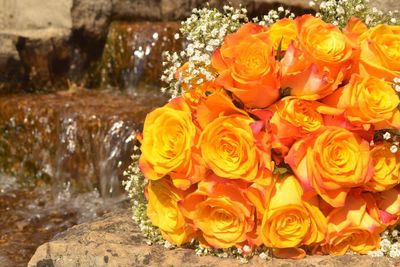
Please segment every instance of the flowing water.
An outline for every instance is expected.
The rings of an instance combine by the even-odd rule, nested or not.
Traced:
[[[109,210],[129,208],[129,203],[121,185],[124,171],[130,163],[130,157],[134,143],[132,132],[141,129],[146,114],[154,108],[166,102],[166,96],[161,96],[157,88],[160,84],[162,55],[163,50],[179,50],[183,45],[173,38],[180,23],[115,22],[111,25],[107,41],[96,77],[101,88],[108,88],[111,92],[90,91],[74,88],[69,90],[41,95],[34,94],[0,95],[0,266],[25,266],[38,246],[49,240],[56,234],[76,224],[89,221]]]
[[[24,266],[39,245],[49,240],[56,234],[76,224],[92,220],[107,211],[128,208],[128,200],[122,189],[123,172],[129,164],[134,141],[131,133],[141,128],[145,116],[153,107],[162,105],[167,99],[154,93],[138,93],[135,97],[124,94],[82,91],[42,95],[14,95],[0,96],[0,166],[8,175],[0,174],[0,266]]]

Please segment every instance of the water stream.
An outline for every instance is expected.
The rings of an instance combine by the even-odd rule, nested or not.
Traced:
[[[0,266],[24,266],[39,245],[49,240],[56,234],[76,224],[92,220],[107,211],[127,207],[128,202],[121,185],[122,174],[129,163],[133,144],[132,132],[140,129],[147,112],[165,102],[165,98],[151,92],[138,94],[134,97],[119,93],[79,91],[79,92],[42,95],[14,95],[0,96],[0,165],[4,174],[0,174]]]
[[[166,102],[166,97],[161,95],[158,90],[162,59],[161,55],[164,50],[180,49],[181,44],[174,40],[173,36],[178,27],[178,23],[113,23],[111,27],[100,65],[101,88],[107,88],[108,92],[73,88],[68,91],[40,95],[34,94],[0,95],[0,266],[25,266],[38,246],[49,240],[56,234],[76,224],[92,220],[107,211],[128,208],[128,199],[121,186],[122,174],[129,164],[133,146],[132,132],[141,129],[146,114],[155,107],[160,106]]]

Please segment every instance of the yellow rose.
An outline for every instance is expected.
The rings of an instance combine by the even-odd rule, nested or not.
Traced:
[[[345,110],[345,117],[353,124],[357,126],[363,126],[367,131],[372,124],[375,130],[390,128],[400,128],[400,112],[397,107],[400,103],[400,99],[392,87],[391,84],[381,79],[374,77],[363,77],[357,74],[353,74],[348,84],[337,90],[332,94],[323,100],[324,103]]]
[[[256,179],[265,180],[272,170],[271,153],[269,143],[269,135],[264,129],[263,122],[256,122],[242,111],[237,109],[229,98],[219,93],[215,93],[209,97],[198,109],[197,119],[202,127],[204,127],[199,140],[199,146],[203,160],[208,167],[217,175],[224,178],[237,179],[252,181]]]
[[[194,144],[197,130],[192,120],[191,112],[188,106],[182,97],[173,100],[163,107],[157,109],[147,115],[144,125],[143,138],[141,148],[142,154],[140,158],[139,165],[145,177],[151,180],[157,180],[169,174],[176,185],[183,189],[187,188],[193,183],[199,180],[204,175],[205,171],[199,163],[200,159],[194,149]]]
[[[298,32],[298,37],[296,42],[289,46],[281,62],[282,66],[282,75],[281,88],[290,88],[290,94],[304,99],[313,100],[320,99],[332,93],[343,80],[350,68],[352,56],[352,46],[350,40],[335,26],[331,24],[323,22],[322,20],[311,15],[304,15],[295,19]]]
[[[398,224],[398,219],[400,215],[400,187],[398,184],[396,187],[380,192],[374,194],[376,201],[380,211],[380,215],[381,223],[387,226],[389,225]]]
[[[376,191],[384,191],[392,188],[400,183],[400,152],[394,153],[390,152],[390,145],[384,143],[382,144],[377,144],[371,151],[371,155],[372,161],[374,165],[374,173],[370,181],[365,186]]]
[[[400,77],[400,26],[388,25],[384,25],[380,24],[370,29],[361,35],[359,69],[359,73],[364,76],[369,75],[374,76],[379,78],[383,78],[387,81],[391,81],[396,77]]]
[[[297,179],[293,176],[289,176],[280,180],[279,177],[273,187],[263,218],[261,229],[261,236],[266,246],[274,248],[297,248],[303,245],[308,245],[320,242],[324,239],[326,228],[326,219],[315,203],[302,200],[303,195],[303,191],[301,186]]]
[[[347,197],[346,204],[342,207],[333,209],[328,216],[328,230],[326,238],[326,242],[323,247],[323,250],[331,255],[343,255],[350,249],[361,254],[365,254],[369,251],[378,249],[380,238],[379,233],[384,229],[380,222],[380,214],[375,201],[372,195],[368,193],[361,194],[354,191]]]
[[[193,193],[187,196],[184,200],[180,202],[180,207],[184,215],[191,220],[196,228],[201,231],[202,236],[208,245],[214,248],[228,248],[237,245],[247,240],[247,235],[253,231],[254,225],[254,208],[244,195],[248,184],[240,180],[227,180],[213,175],[198,183],[198,189]]]
[[[278,50],[279,46],[281,47],[281,51],[286,51],[288,48],[290,43],[295,40],[297,39],[297,30],[296,25],[293,19],[285,18],[279,20],[270,26],[267,32],[273,43],[274,50]]]
[[[315,62],[319,67],[329,69],[332,75],[336,76],[339,71],[345,66],[349,66],[352,53],[352,47],[346,36],[337,27],[332,24],[323,22],[321,19],[309,15],[305,15],[296,19],[299,30],[299,40],[301,47],[307,54],[307,56],[311,57],[311,61]]]
[[[318,194],[328,203],[334,207],[340,207],[344,205],[347,195],[351,188],[361,186],[368,182],[371,177],[373,172],[373,168],[369,150],[369,143],[361,138],[357,135],[345,129],[331,126],[332,127],[324,127],[314,132],[293,144],[285,160],[291,167],[301,182],[305,192]]]
[[[194,236],[194,230],[189,225],[178,206],[178,201],[184,198],[187,193],[174,187],[169,180],[164,178],[156,181],[150,181],[146,189],[146,194],[148,199],[147,214],[153,225],[159,227],[163,238],[171,243],[179,246],[191,240]]]
[[[227,35],[220,49],[217,49],[212,56],[212,65],[219,73],[216,83],[233,93],[246,106],[250,108],[263,108],[269,106],[279,98],[279,68],[278,61],[275,60],[275,52],[271,41],[266,31],[268,28],[252,23],[247,23],[240,28],[237,32]]]
[[[329,244],[323,246],[323,250],[327,253],[333,256],[339,256],[343,255],[350,249],[355,252],[362,254],[366,254],[370,251],[375,250],[379,248],[380,237],[379,233],[370,233],[369,231],[362,229],[357,228],[352,228],[344,229],[341,233],[330,238]]]
[[[324,115],[337,115],[342,113],[342,111],[338,109],[329,107],[319,102],[301,99],[293,97],[285,97],[272,106],[271,110],[274,112],[272,118],[268,119],[271,125],[273,142],[272,143],[272,147],[278,156],[285,156],[293,143],[297,140],[302,138],[310,133],[319,129],[325,125]]]

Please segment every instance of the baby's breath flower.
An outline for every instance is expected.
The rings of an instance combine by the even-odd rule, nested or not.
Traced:
[[[194,8],[192,14],[186,21],[182,22],[182,26],[180,30],[182,37],[186,39],[187,43],[186,49],[179,54],[168,52],[164,52],[164,61],[163,66],[165,66],[162,80],[167,86],[163,90],[171,95],[172,99],[186,91],[205,81],[199,79],[199,73],[194,72],[200,70],[206,81],[213,81],[217,75],[210,69],[211,61],[211,56],[214,51],[220,47],[226,35],[236,31],[244,23],[249,21],[246,15],[247,11],[245,8],[234,8],[230,6],[223,6],[224,14],[216,9],[211,9],[207,7],[200,9]],[[190,67],[183,70],[181,68],[186,62]],[[176,33],[174,38],[181,38],[180,34]],[[177,75],[178,70],[184,72]]]
[[[399,18],[400,14],[398,10],[395,10],[387,12],[383,12],[378,8],[371,5],[368,0],[312,0],[309,5],[317,9],[317,17],[321,18],[328,23],[332,23],[342,29],[345,27],[348,21],[351,16],[358,17],[366,23],[368,27],[372,27],[378,24],[399,24]]]
[[[397,237],[398,235],[398,230],[394,229],[396,230],[393,230],[391,234],[393,237]]]
[[[262,260],[266,260],[268,257],[268,256],[265,252],[261,252],[259,255],[259,256]]]
[[[294,18],[295,16],[289,9],[285,9],[285,8],[281,6],[274,10],[270,10],[267,14],[262,17],[262,20],[255,20],[253,19],[254,22],[258,22],[259,25],[266,26],[270,25],[274,23],[278,20],[286,17],[287,18]]]
[[[248,245],[244,245],[243,248],[243,252],[247,253],[251,252],[251,249]]]
[[[393,153],[397,153],[398,149],[398,146],[394,145],[393,144],[390,148],[390,151]]]
[[[385,132],[383,136],[383,137],[385,140],[389,140],[391,138],[391,134],[389,132]]]

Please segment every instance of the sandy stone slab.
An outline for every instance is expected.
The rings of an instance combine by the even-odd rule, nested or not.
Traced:
[[[327,267],[356,266],[376,266],[383,267],[400,266],[400,259],[374,258],[367,256],[348,255],[339,257],[319,256],[309,256],[299,261],[275,259],[264,261],[257,257],[251,260],[249,264],[245,265],[234,259],[221,259],[209,256],[201,257],[196,256],[193,250],[185,249],[168,250],[159,246],[149,246],[144,242],[144,238],[138,227],[130,218],[130,210],[120,213],[111,213],[96,221],[75,226],[55,236],[53,240],[40,246],[28,264],[28,267],[91,266],[186,266],[194,267],[209,266],[267,266],[288,267],[297,266],[304,267],[323,266]]]

